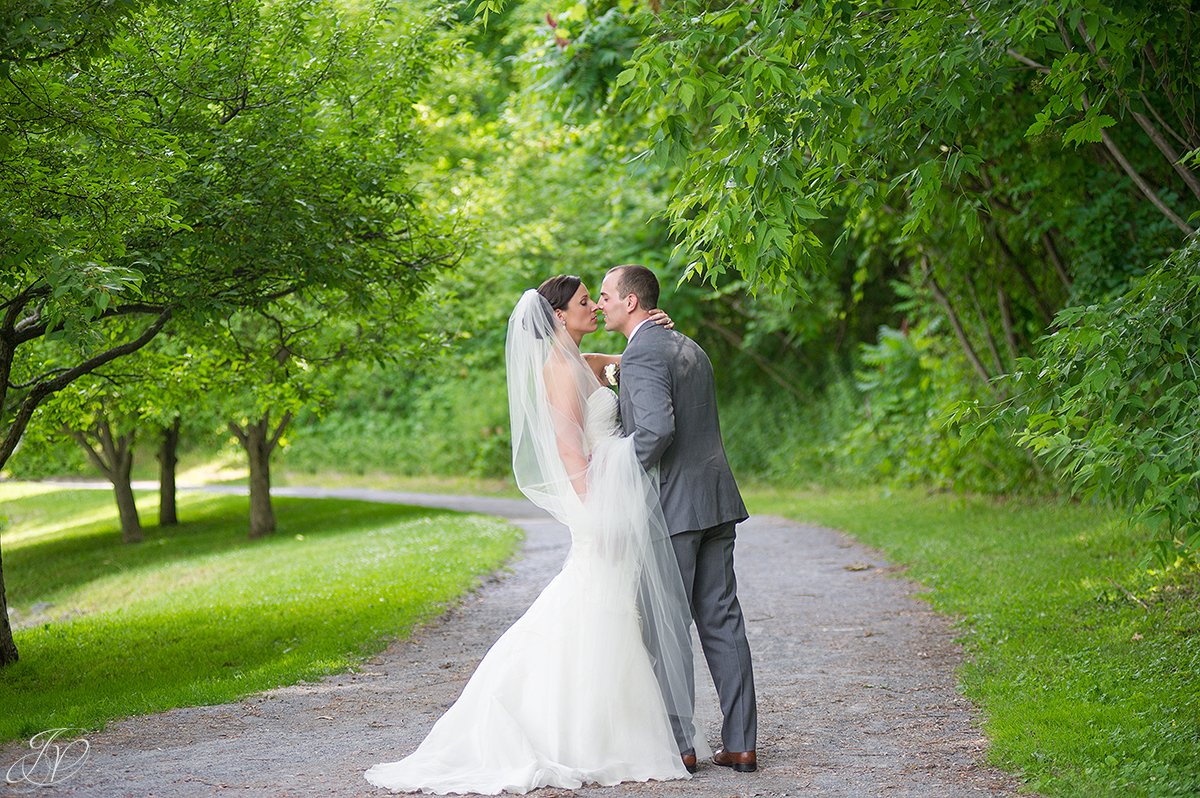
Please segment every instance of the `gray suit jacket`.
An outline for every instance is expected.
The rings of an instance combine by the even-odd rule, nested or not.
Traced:
[[[726,458],[719,426],[712,365],[704,351],[688,337],[659,325],[645,324],[623,352],[620,369],[619,404],[623,432],[633,438],[637,458],[648,472],[657,465],[662,507],[670,534],[712,528],[722,523],[744,520],[749,517]]]

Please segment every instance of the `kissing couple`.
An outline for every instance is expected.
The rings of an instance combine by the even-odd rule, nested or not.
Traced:
[[[733,570],[735,525],[749,517],[723,451],[711,361],[695,342],[674,330],[669,317],[657,309],[660,285],[651,270],[639,265],[620,265],[605,274],[597,303],[577,276],[559,275],[522,294],[509,320],[506,353],[514,474],[521,492],[568,528],[572,546],[561,570],[527,610],[490,648],[456,701],[436,723],[416,751],[400,761],[374,765],[364,775],[373,784],[398,792],[519,794],[543,786],[573,789],[584,785],[689,778],[710,749],[694,720],[694,685],[690,627],[694,621],[722,711],[721,746],[711,761],[744,772],[756,770],[756,707],[750,653]],[[580,341],[597,327],[602,312],[606,329],[623,333],[629,340],[622,356],[582,354]]]

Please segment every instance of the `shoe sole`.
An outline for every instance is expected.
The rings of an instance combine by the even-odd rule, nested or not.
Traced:
[[[718,766],[730,768],[736,772],[747,773],[757,771],[757,764],[727,763],[719,763],[714,760],[714,764],[718,765]]]

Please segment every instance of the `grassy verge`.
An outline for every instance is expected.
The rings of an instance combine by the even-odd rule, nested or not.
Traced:
[[[891,561],[909,566],[907,575],[933,588],[928,597],[937,608],[960,619],[968,661],[960,675],[968,696],[983,709],[994,763],[1023,775],[1031,788],[1052,796],[1200,796],[1200,577],[1194,572],[1155,572],[1138,565],[1147,542],[1103,510],[1064,504],[1020,503],[872,489],[800,493],[757,488],[747,495],[753,512],[776,514],[842,529],[884,552]]]
[[[331,488],[354,487],[436,494],[471,495],[504,498],[524,498],[512,479],[435,476],[409,476],[383,472],[360,474],[327,471],[315,472],[281,468],[275,483],[282,486],[293,486],[318,485]]]
[[[514,527],[494,519],[421,508],[337,500],[277,499],[278,531],[268,539],[250,541],[245,537],[246,498],[181,493],[181,526],[169,528],[147,527],[143,544],[122,545],[110,492],[0,484],[0,505],[10,520],[2,535],[9,604],[15,608],[20,661],[0,674],[0,739],[24,739],[41,730],[62,726],[96,730],[113,718],[183,706],[230,701],[246,694],[351,668],[456,598],[511,556],[520,534]],[[154,496],[138,494],[144,520],[154,517]]]

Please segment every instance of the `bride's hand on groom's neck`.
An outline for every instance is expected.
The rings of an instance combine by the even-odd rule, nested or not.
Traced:
[[[670,316],[661,308],[653,308],[648,314],[651,322],[657,325],[663,326],[669,329],[674,329],[674,323]]]

